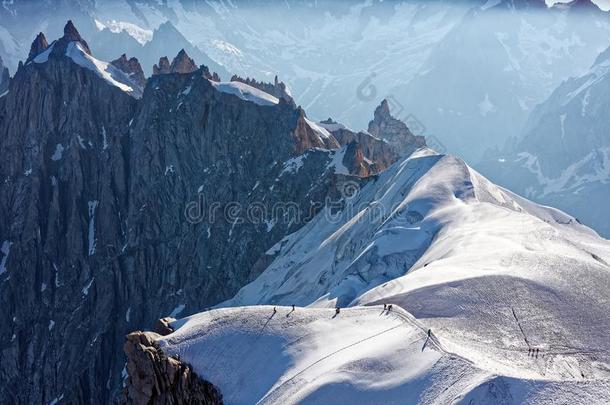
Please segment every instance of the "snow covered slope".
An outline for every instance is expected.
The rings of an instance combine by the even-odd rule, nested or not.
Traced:
[[[191,364],[197,373],[212,382],[220,389],[226,404],[244,404],[331,403],[399,403],[432,402],[433,398],[449,401],[488,378],[488,374],[474,368],[469,362],[446,354],[437,348],[433,339],[428,339],[426,331],[405,314],[385,311],[380,307],[361,307],[343,310],[337,315],[333,309],[313,309],[278,307],[275,314],[271,306],[262,306],[208,311],[176,322],[172,326],[178,328],[176,332],[159,340],[161,348],[169,354],[179,355],[182,360]]]
[[[499,376],[477,367],[466,359],[447,351],[432,332],[429,338],[427,329],[405,311],[397,307],[387,310],[380,306],[356,307],[341,310],[338,314],[333,309],[258,306],[212,310],[176,321],[171,325],[177,331],[156,341],[162,350],[190,364],[198,375],[213,383],[221,391],[225,404],[381,404],[424,404],[473,403],[496,404],[546,403],[559,400],[563,403],[602,403],[610,400],[610,390],[606,381],[562,382],[543,380],[529,380]],[[536,367],[544,364],[544,360],[531,358]]]
[[[66,54],[70,59],[80,66],[92,71],[111,85],[117,87],[123,91],[133,95],[138,98],[142,96],[143,89],[132,81],[128,74],[122,71],[111,64],[97,59],[87,53],[79,42],[72,42],[67,45]]]
[[[217,82],[210,80],[210,83],[219,91],[225,93],[232,94],[243,100],[252,102],[261,105],[269,106],[278,104],[279,100],[275,97],[261,90],[240,82]]]
[[[305,227],[281,241],[268,252],[271,264],[257,279],[220,307],[173,323],[176,332],[160,340],[162,349],[193,365],[197,373],[220,388],[228,404],[265,403],[503,403],[507,404],[534,403],[602,404],[610,401],[610,316],[610,243],[559,210],[536,205],[488,181],[458,158],[423,149],[389,168],[362,188],[339,213],[321,212]],[[242,307],[255,304],[287,305],[274,311],[269,305]],[[394,304],[391,312],[382,310],[386,303]],[[431,339],[426,343],[428,328],[432,330]],[[334,306],[343,308],[337,315]]]

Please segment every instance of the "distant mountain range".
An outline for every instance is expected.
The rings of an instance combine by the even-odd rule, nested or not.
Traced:
[[[560,85],[545,102],[536,107],[530,118],[523,136],[508,144],[505,150],[491,154],[486,162],[481,164],[481,169],[497,182],[529,198],[566,210],[579,218],[583,223],[591,225],[606,237],[610,237],[610,212],[607,207],[610,196],[610,102],[608,98],[610,87],[610,48],[600,54],[588,72],[578,77],[571,78]]]

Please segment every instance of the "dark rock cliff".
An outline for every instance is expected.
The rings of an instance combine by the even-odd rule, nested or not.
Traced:
[[[48,403],[56,400],[71,403],[109,403],[120,394],[125,360],[120,351],[128,331],[147,328],[163,315],[183,316],[228,299],[266,268],[265,252],[287,234],[295,231],[323,206],[327,196],[339,196],[339,183],[371,172],[361,145],[350,145],[354,170],[339,176],[331,162],[340,144],[334,136],[320,133],[306,118],[303,110],[282,99],[277,105],[260,105],[216,88],[206,67],[193,71],[187,55],[180,56],[174,68],[149,78],[140,100],[65,56],[66,46],[77,40],[86,52],[90,51],[72,24],[68,24],[46,61],[22,64],[10,84],[9,92],[0,99],[0,253],[0,403]],[[171,367],[180,374],[179,383],[201,388],[182,366]],[[39,39],[31,58],[48,47]]]
[[[4,66],[2,58],[0,56],[0,95],[4,94],[7,90],[8,90],[10,77],[8,68]]]
[[[108,354],[119,350],[124,328],[116,303],[123,297],[123,269],[116,256],[121,248],[127,211],[128,179],[125,151],[129,122],[136,110],[136,100],[115,87],[108,85],[91,71],[82,68],[63,57],[51,57],[45,64],[30,63],[20,68],[11,82],[9,94],[0,99],[0,152],[5,157],[0,162],[0,244],[4,245],[4,270],[0,276],[0,351],[0,403],[46,403],[62,395],[76,402],[90,400],[97,402],[108,399],[108,394],[100,394],[113,385],[112,369],[115,362]]]
[[[166,356],[156,344],[155,339],[161,335],[150,332],[134,332],[128,335],[124,346],[124,350],[128,360],[126,367],[129,373],[124,392],[124,402],[128,404],[140,405],[155,404],[187,404],[218,405],[222,404],[222,395],[212,384],[199,378],[188,364],[182,363],[178,358]]]

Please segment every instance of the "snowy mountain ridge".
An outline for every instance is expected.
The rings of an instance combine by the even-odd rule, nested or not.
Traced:
[[[226,393],[226,403],[328,403],[333,398],[346,398],[346,403],[403,403],[405,398],[414,403],[540,404],[545,403],[602,404],[610,400],[610,347],[607,339],[610,278],[610,242],[557,209],[537,205],[493,184],[457,158],[422,148],[371,180],[337,213],[323,211],[297,232],[283,239],[267,252],[269,267],[255,280],[217,308],[170,323],[176,331],[157,339],[163,350],[194,366],[194,371]]]

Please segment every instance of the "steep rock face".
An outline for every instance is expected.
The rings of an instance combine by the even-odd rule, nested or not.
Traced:
[[[165,56],[160,58],[158,64],[153,65],[153,75],[166,74],[170,73],[170,64],[169,59]]]
[[[160,336],[152,332],[134,332],[128,335],[124,347],[124,351],[127,357],[127,369],[129,373],[124,392],[126,403],[139,405],[154,404],[189,404],[218,405],[222,404],[222,396],[212,384],[199,378],[189,365],[183,363],[176,357],[167,357],[154,341]]]
[[[144,88],[146,83],[146,78],[143,71],[141,66],[137,58],[133,57],[127,58],[126,54],[122,54],[120,57],[112,61],[111,64],[115,66],[121,70],[129,75],[132,79],[136,83],[142,88]]]
[[[8,90],[10,77],[8,68],[4,66],[2,58],[0,56],[0,95],[4,94],[7,90]]]
[[[36,37],[32,43],[31,46],[28,57],[28,61],[35,57],[37,55],[41,53],[48,48],[48,43],[45,36],[41,31]]]
[[[45,403],[57,400],[80,403],[109,403],[120,391],[124,361],[120,350],[127,331],[149,327],[158,317],[194,312],[234,296],[236,291],[263,271],[274,253],[267,250],[284,236],[296,230],[323,208],[327,195],[341,197],[341,182],[360,180],[334,162],[339,144],[334,137],[305,118],[304,111],[282,100],[275,104],[259,104],[216,88],[206,67],[191,73],[163,73],[149,79],[141,100],[79,58],[80,64],[65,52],[77,35],[68,25],[63,38],[54,42],[48,55],[20,66],[7,94],[0,98],[0,153],[7,158],[0,160],[0,288],[0,343],[2,363],[0,370],[0,403]],[[86,61],[87,46],[78,34]]]
[[[169,64],[169,59],[165,56],[160,58],[158,64],[153,65],[153,75],[176,73],[186,74],[194,72],[198,69],[193,59],[189,57],[189,56],[183,48]],[[215,81],[219,81],[218,76],[214,73],[214,77]],[[209,69],[205,68],[209,75]],[[211,74],[209,78],[213,78]]]
[[[112,361],[108,354],[119,350],[124,316],[117,305],[125,299],[122,290],[123,270],[117,255],[123,243],[124,225],[121,219],[127,216],[127,179],[124,144],[129,122],[135,111],[137,101],[116,87],[108,85],[91,71],[80,67],[64,57],[50,57],[46,63],[32,63],[22,66],[17,72],[7,95],[0,99],[0,152],[4,157],[0,162],[0,243],[3,247],[3,266],[0,272],[0,334],[2,366],[0,373],[0,402],[17,403],[46,403],[61,395],[74,401],[106,402],[110,396]]]
[[[374,119],[369,122],[368,132],[374,136],[386,140],[391,145],[402,155],[408,155],[417,149],[426,145],[424,137],[413,135],[405,123],[397,119],[391,115],[387,99],[383,101],[376,109],[374,113]]]
[[[332,173],[324,166],[330,155],[322,152],[308,157],[298,171],[290,171],[284,163],[313,147],[324,148],[326,144],[307,126],[302,124],[302,112],[286,104],[264,106],[244,101],[233,95],[216,91],[201,70],[189,75],[170,74],[153,76],[150,80],[132,127],[133,152],[129,164],[135,172],[131,179],[129,243],[126,249],[134,253],[134,266],[145,282],[134,283],[133,306],[163,303],[157,314],[169,313],[173,308],[194,309],[211,305],[229,296],[257,274],[250,272],[256,261],[279,237],[302,224],[302,219],[313,209],[312,202],[322,201],[332,184]],[[296,211],[284,218],[274,208]],[[246,209],[256,207],[256,212],[249,214]]]
[[[64,27],[64,33],[63,37],[58,40],[58,50],[63,50],[69,42],[79,42],[83,47],[83,48],[87,54],[91,55],[91,51],[86,41],[83,39],[70,19]]]
[[[197,70],[197,67],[192,58],[188,56],[184,49],[181,49],[177,55],[172,62],[170,69],[170,73],[180,73],[184,74],[191,73]]]
[[[367,162],[370,167],[370,174],[376,174],[386,169],[393,163],[399,159],[400,153],[390,144],[386,141],[375,137],[365,132],[358,132],[356,133],[344,128],[339,128],[331,132],[341,145],[347,145],[353,143],[357,144],[363,155],[363,159]]]

